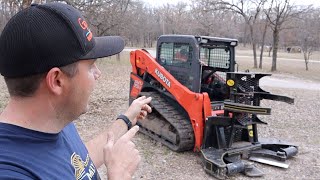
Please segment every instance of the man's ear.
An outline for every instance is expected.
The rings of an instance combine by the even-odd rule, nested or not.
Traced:
[[[59,68],[55,67],[56,68],[53,68],[47,73],[46,78],[46,83],[48,90],[54,94],[58,95],[62,94],[64,85],[65,79],[66,78],[64,74]]]

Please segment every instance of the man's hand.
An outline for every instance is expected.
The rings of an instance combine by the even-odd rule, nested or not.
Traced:
[[[98,169],[102,164],[107,164],[106,160],[109,155],[110,151],[110,147],[114,146],[118,143],[125,144],[127,143],[123,143],[123,137],[126,137],[128,142],[129,146],[132,146],[131,149],[134,149],[134,144],[130,140],[139,128],[135,127],[128,131],[128,128],[124,121],[115,121],[110,127],[98,136],[86,143],[86,145],[92,160]],[[151,112],[151,107],[147,104],[151,102],[151,97],[147,98],[144,96],[142,96],[133,101],[131,105],[128,109],[124,114],[128,117],[134,127],[138,119],[144,119],[147,114]],[[126,136],[130,136],[131,133],[131,138],[129,138]]]
[[[132,128],[115,142],[114,141],[114,136],[112,133],[108,133],[108,139],[107,143],[104,147],[103,152],[104,150],[104,162],[107,168],[108,174],[108,179],[113,180],[117,180],[119,179],[124,180],[131,179],[133,175],[136,170],[141,159],[139,152],[135,147],[135,144],[131,140],[139,129],[139,126],[135,126]]]
[[[133,125],[135,125],[138,119],[144,119],[147,115],[147,114],[152,112],[152,110],[150,106],[148,104],[151,102],[152,98],[150,97],[146,98],[145,96],[142,96],[134,100],[124,115],[126,115],[131,121]]]

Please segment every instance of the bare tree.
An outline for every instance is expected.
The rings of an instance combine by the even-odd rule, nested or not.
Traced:
[[[209,10],[213,11],[222,10],[229,10],[238,14],[243,17],[248,26],[249,26],[250,36],[253,51],[254,61],[254,68],[257,68],[257,55],[256,51],[257,47],[255,31],[255,26],[261,12],[265,3],[268,0],[240,0],[229,2],[231,1],[223,0],[218,0],[214,1],[206,0],[201,0],[198,2],[203,4],[204,10],[208,11]]]
[[[22,1],[16,0],[4,0],[0,1],[0,32],[4,27],[8,20],[22,8]]]
[[[22,0],[22,3],[20,9],[24,9],[30,6],[32,2],[32,0]]]
[[[318,11],[315,11],[307,13],[302,16],[300,21],[298,23],[298,28],[296,28],[296,36],[298,43],[300,46],[302,50],[304,56],[305,64],[306,71],[310,70],[308,65],[310,57],[315,50],[319,47],[319,40],[320,40],[319,36],[320,28],[319,17],[320,13],[318,8]]]
[[[180,34],[187,34],[189,33],[191,28],[192,28],[192,24],[190,24],[190,13],[188,13],[187,4],[182,2],[180,2],[175,6],[173,8],[173,15],[175,24],[175,28],[174,28],[175,33]]]
[[[193,21],[193,32],[200,35],[204,35],[208,36],[211,34],[218,34],[218,27],[222,27],[220,28],[223,29],[223,26],[219,26],[217,19],[219,17],[220,12],[218,11],[209,11],[203,10],[203,8],[201,4],[197,4],[200,2],[195,2],[197,3],[193,3],[192,8],[192,14],[194,19],[197,19],[197,21]]]
[[[291,19],[298,18],[301,14],[306,12],[310,10],[311,6],[305,7],[301,7],[293,5],[290,1],[291,0],[272,0],[270,5],[271,9],[270,13],[266,14],[268,20],[270,24],[270,26],[273,32],[273,51],[272,64],[271,71],[276,71],[277,69],[277,55],[279,43],[279,39],[280,39],[279,35],[282,30],[288,28],[294,28],[292,27],[286,26],[285,23]]]
[[[97,35],[118,34],[120,32],[117,32],[118,28],[122,25],[124,19],[128,8],[131,4],[131,0],[114,0],[102,1],[74,0],[68,0],[67,3],[77,8],[81,11],[82,11],[84,15],[88,21],[94,28],[96,32]]]
[[[310,70],[309,69],[308,65],[310,57],[312,54],[312,53],[315,49],[314,43],[315,44],[317,43],[313,41],[310,37],[306,36],[305,37],[301,43],[303,44],[301,44],[303,55],[304,53],[304,56],[306,71]]]
[[[263,28],[263,32],[261,46],[260,54],[259,69],[262,69],[263,55],[265,43],[266,33],[267,35],[267,29],[269,25],[269,22],[267,18],[265,18]],[[266,13],[264,14],[269,14],[271,10],[271,6],[269,9],[264,11]],[[269,51],[269,55],[270,57],[270,53],[272,49],[272,45],[271,47],[267,47],[268,53]]]

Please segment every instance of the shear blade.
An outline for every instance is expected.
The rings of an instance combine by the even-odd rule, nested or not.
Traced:
[[[261,163],[270,165],[282,168],[288,168],[289,166],[289,164],[283,162],[277,161],[273,159],[266,158],[256,157],[250,157],[249,160]]]

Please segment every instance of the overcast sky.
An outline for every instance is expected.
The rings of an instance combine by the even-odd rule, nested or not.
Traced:
[[[177,2],[180,2],[178,1],[184,2],[182,1],[189,2],[185,0],[142,0],[145,1],[147,3],[148,3],[152,6],[161,6],[168,3],[171,4],[177,4]],[[291,2],[293,2],[297,5],[307,5],[312,4],[317,7],[319,7],[320,3],[320,1],[318,0],[291,0]]]

